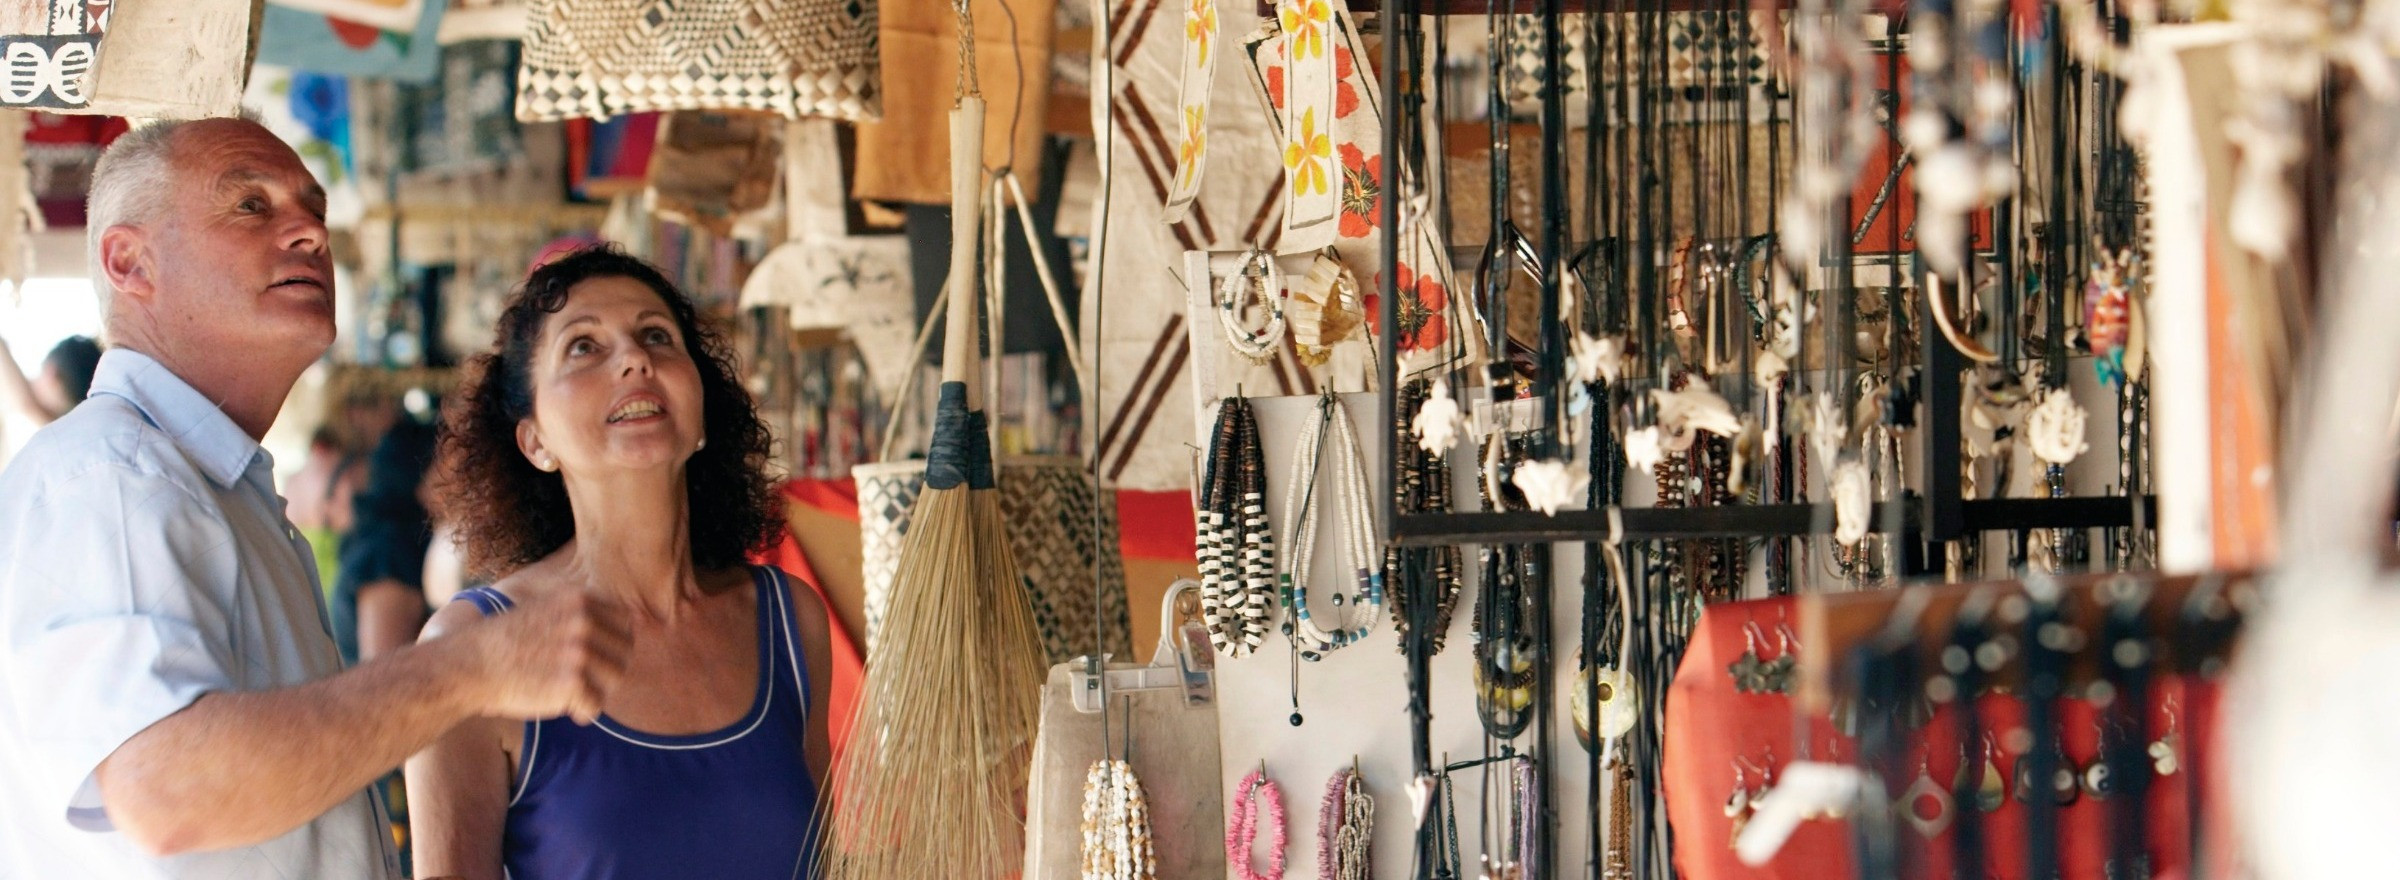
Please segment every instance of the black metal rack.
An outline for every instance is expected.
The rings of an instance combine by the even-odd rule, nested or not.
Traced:
[[[1937,333],[1920,333],[1924,368],[1915,375],[1928,415],[1918,434],[1928,492],[1879,505],[1869,527],[1880,534],[1895,529],[1925,542],[1947,542],[1980,533],[2057,529],[2128,528],[2156,521],[2154,496],[2008,499],[1965,499],[1959,469],[1962,356]],[[1539,240],[1542,351],[1533,385],[1533,396],[1555,409],[1544,431],[1555,438],[1564,368],[1565,329],[1558,317],[1559,283],[1570,251],[1566,246],[1565,128],[1560,95],[1548,89],[1542,98],[1540,191],[1545,216]],[[1384,542],[1401,546],[1598,541],[1610,535],[1610,522],[1606,511],[1562,511],[1554,515],[1518,511],[1403,514],[1393,493],[1384,493]],[[1696,508],[1638,508],[1622,510],[1620,538],[1627,541],[1700,538],[1808,536],[1831,533],[1831,519],[1825,505],[1773,504]],[[1394,121],[1381,132],[1383,155],[1400,156],[1399,132],[1419,124],[1422,108],[1402,92],[1400,46],[1408,39],[1384,39],[1379,87],[1393,99]],[[1377,333],[1380,402],[1388,422],[1399,382],[1395,333]],[[1562,51],[1559,18],[1570,0],[1532,0],[1533,13],[1542,19],[1543,52],[1556,65]],[[1380,201],[1381,263],[1393,264],[1399,227],[1396,198]],[[1397,281],[1390,270],[1381,273],[1380,326],[1399,327]],[[1443,0],[1393,0],[1388,12],[1414,22],[1422,18],[1427,4],[1446,12]],[[1385,463],[1397,461],[1397,438],[1387,431],[1382,438]]]

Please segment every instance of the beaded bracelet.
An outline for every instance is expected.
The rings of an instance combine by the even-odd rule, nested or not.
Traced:
[[[1273,356],[1275,347],[1282,339],[1286,325],[1283,301],[1284,286],[1280,269],[1272,255],[1261,249],[1253,249],[1244,255],[1242,264],[1218,285],[1213,300],[1222,326],[1230,346],[1238,353],[1255,361],[1265,361]],[[1267,321],[1255,331],[1243,325],[1238,315],[1242,299],[1255,297],[1268,311]]]
[[[1280,788],[1260,771],[1253,771],[1241,780],[1239,795],[1233,805],[1233,815],[1229,818],[1225,843],[1228,869],[1240,880],[1280,880],[1284,877],[1286,837],[1285,814]],[[1251,850],[1262,811],[1272,833],[1268,872],[1261,874],[1251,869]]]

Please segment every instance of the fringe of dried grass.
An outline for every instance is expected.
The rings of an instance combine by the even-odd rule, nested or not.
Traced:
[[[1022,870],[1024,839],[1022,801],[1040,709],[1040,689],[1046,669],[1028,594],[1008,543],[996,491],[959,489],[923,491],[916,502],[878,643],[867,664],[867,676],[850,744],[826,789],[819,814],[821,846],[814,875],[822,880],[912,880],[1010,877]]]

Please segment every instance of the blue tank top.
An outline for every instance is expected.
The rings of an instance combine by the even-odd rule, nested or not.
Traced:
[[[752,567],[757,592],[759,667],[752,709],[723,730],[688,736],[656,735],[633,730],[604,715],[588,727],[563,717],[526,723],[503,842],[504,864],[512,880],[603,880],[607,878],[793,878],[811,875],[817,786],[807,767],[804,748],[809,690],[784,574],[776,568]],[[486,586],[459,592],[489,617],[513,608],[512,599]]]

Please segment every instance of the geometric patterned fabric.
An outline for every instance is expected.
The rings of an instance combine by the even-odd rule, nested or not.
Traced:
[[[872,120],[881,114],[876,0],[531,0],[515,111],[520,120],[539,121],[669,110],[749,110],[853,120]]]
[[[1105,619],[1107,642],[1101,650],[1122,659],[1131,657],[1130,620],[1114,498],[1101,503],[1083,462],[1072,456],[1007,456],[999,461],[997,487],[1010,545],[1024,576],[1048,663],[1062,663],[1093,651],[1096,617]],[[886,614],[911,510],[923,484],[923,461],[855,466],[862,545],[869,658]],[[1094,563],[1098,563],[1101,609],[1094,609]]]

